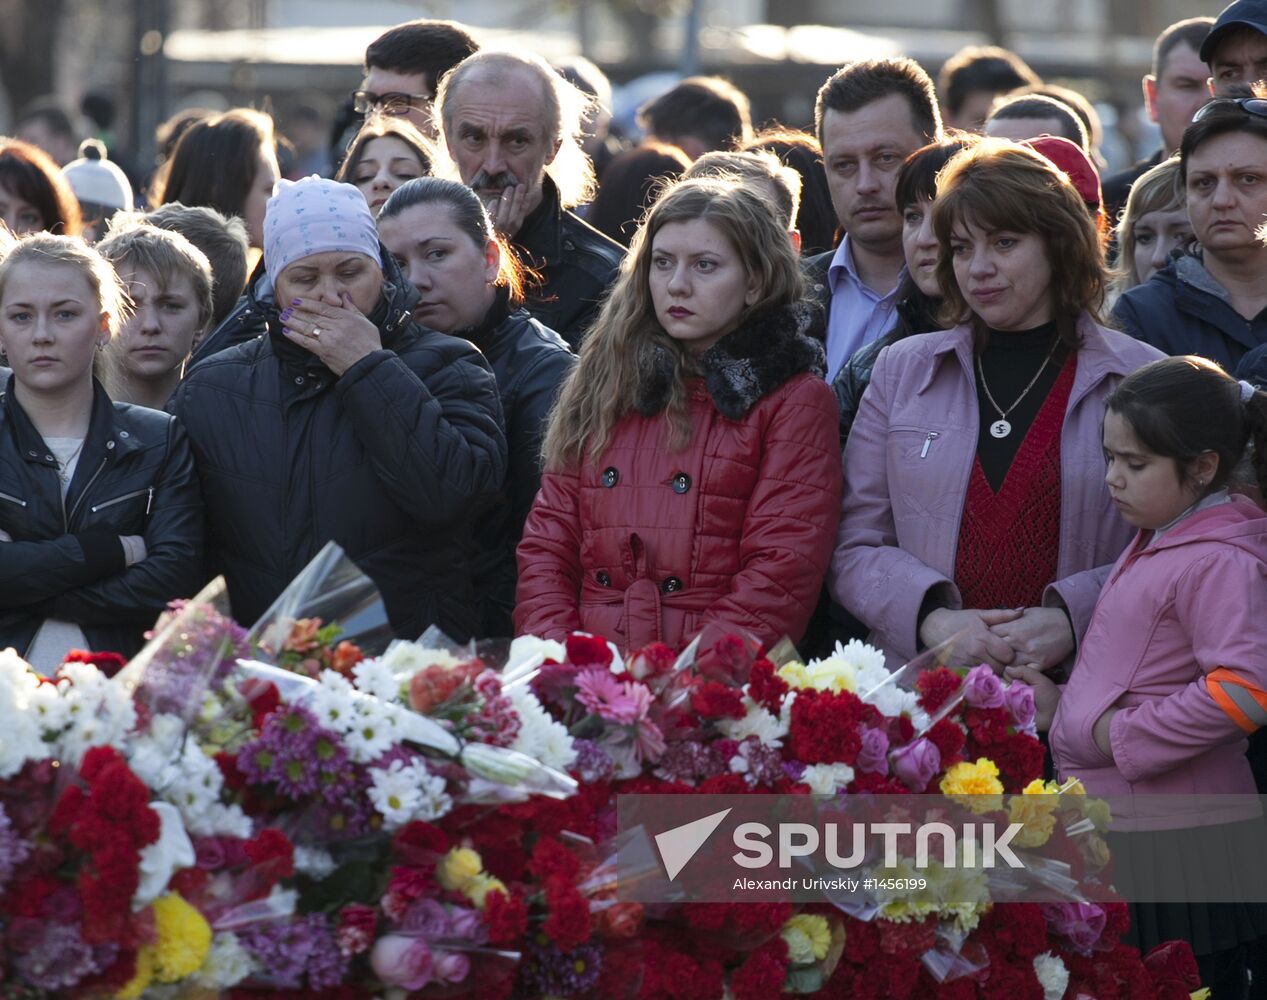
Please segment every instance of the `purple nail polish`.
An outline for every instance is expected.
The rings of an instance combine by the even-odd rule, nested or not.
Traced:
[[[284,322],[288,321],[291,317],[293,313],[293,307],[289,307],[282,311],[280,315],[280,319]]]
[[[291,306],[300,306],[302,300],[298,299],[291,301]]]

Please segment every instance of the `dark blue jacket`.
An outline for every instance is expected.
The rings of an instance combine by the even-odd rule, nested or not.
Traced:
[[[1227,293],[1208,272],[1197,257],[1184,255],[1178,258],[1147,281],[1123,293],[1113,310],[1113,318],[1120,329],[1170,355],[1196,354],[1211,359],[1231,372],[1248,352],[1267,342],[1267,309],[1249,321],[1237,313],[1228,300]]]

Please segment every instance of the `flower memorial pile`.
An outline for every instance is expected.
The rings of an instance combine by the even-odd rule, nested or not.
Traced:
[[[1127,925],[1125,904],[1085,899],[1049,904],[994,903],[983,887],[925,896],[878,896],[863,910],[819,902],[641,904],[620,898],[615,870],[615,803],[619,794],[782,793],[977,796],[1024,825],[1024,846],[1064,841],[1078,879],[1090,889],[1108,858],[1101,835],[1108,821],[1075,783],[1044,784],[1030,688],[1004,685],[988,671],[927,670],[910,691],[893,682],[879,652],[853,642],[823,661],[775,663],[743,636],[715,635],[682,655],[658,645],[622,656],[602,638],[576,634],[562,644],[521,637],[504,657],[435,643],[399,643],[368,656],[330,624],[300,620],[269,664],[255,660],[242,631],[203,601],[178,607],[130,666],[93,654],[72,657],[53,678],[40,678],[11,652],[0,655],[0,704],[7,726],[0,748],[0,988],[6,996],[451,997],[610,1000],[752,1000],[779,996],[931,998],[1185,998],[1200,987],[1187,946],[1172,946],[1145,959],[1120,942]]]

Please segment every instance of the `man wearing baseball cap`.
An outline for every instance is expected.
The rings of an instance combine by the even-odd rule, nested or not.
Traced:
[[[1236,0],[1221,12],[1199,51],[1199,57],[1210,68],[1210,91],[1217,97],[1229,96],[1231,88],[1248,86],[1267,78],[1267,0]]]

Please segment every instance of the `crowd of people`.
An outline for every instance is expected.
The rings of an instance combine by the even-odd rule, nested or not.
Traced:
[[[1218,15],[1175,23],[1158,37],[1143,94],[1163,140],[1155,155],[1102,181],[1095,110],[1000,48],[963,51],[934,80],[906,57],[850,62],[818,90],[812,134],[782,127],[754,132],[745,95],[717,77],[688,78],[642,108],[643,144],[618,151],[590,128],[602,83],[523,51],[490,51],[454,22],[409,21],[372,43],[328,177],[282,178],[279,137],[269,116],[246,108],[184,114],[163,127],[164,161],[140,198],[97,144],[70,152],[0,137],[0,641],[47,671],[73,646],[134,654],[162,607],[222,573],[236,618],[252,623],[326,542],[337,541],[380,588],[394,631],[411,638],[434,624],[455,638],[592,631],[628,648],[658,641],[679,648],[710,623],[824,654],[841,638],[869,638],[896,666],[931,648],[952,667],[982,664],[1034,689],[1055,772],[1080,776],[1093,794],[1251,792],[1267,787],[1267,701],[1267,239],[1267,1],[1238,0]],[[1215,997],[1267,996],[1265,904],[1143,907],[1133,922],[1140,944],[1190,939]],[[1175,826],[1210,822],[1176,807]]]

